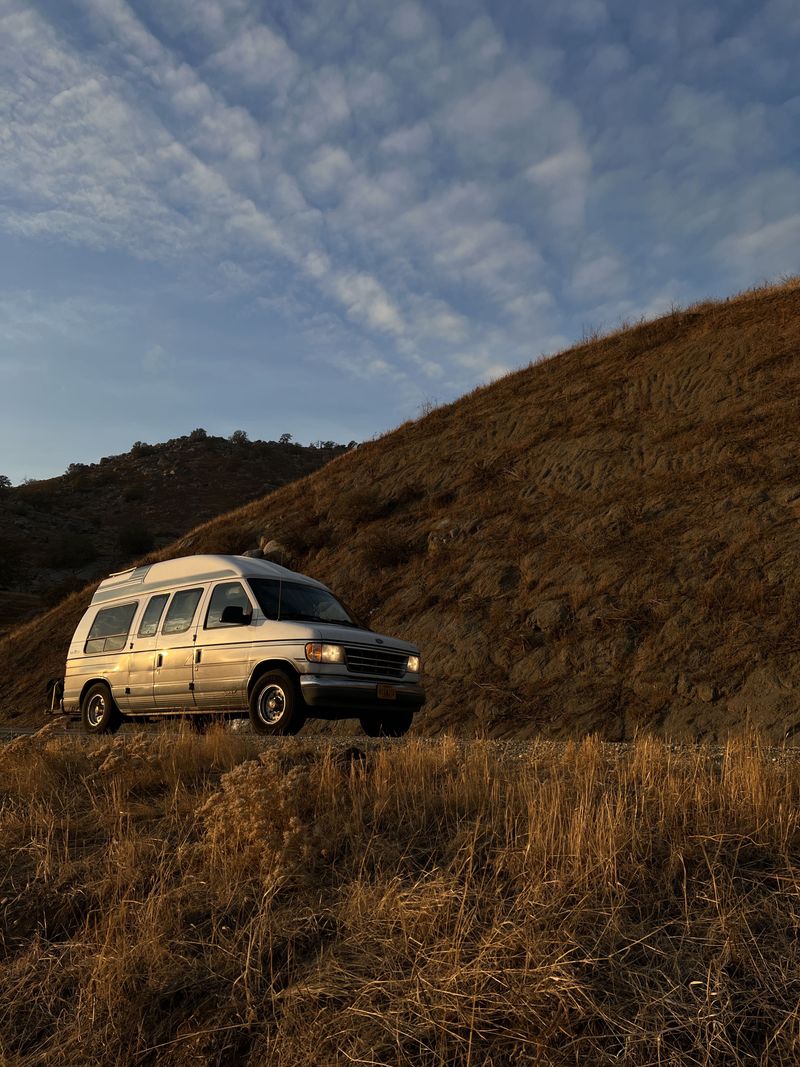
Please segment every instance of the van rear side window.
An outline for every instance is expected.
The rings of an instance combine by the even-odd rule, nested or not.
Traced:
[[[182,590],[175,593],[166,615],[161,634],[181,633],[189,629],[203,591],[202,587],[196,589]]]
[[[151,597],[144,612],[138,633],[138,637],[149,637],[155,635],[159,621],[165,605],[168,599],[168,594],[158,594]]]
[[[118,651],[124,647],[133,618],[139,603],[135,602],[99,610],[90,629],[84,649],[85,653],[95,653],[107,651]]]

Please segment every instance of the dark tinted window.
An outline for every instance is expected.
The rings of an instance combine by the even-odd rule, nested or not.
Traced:
[[[86,653],[109,651],[117,651],[124,647],[133,617],[139,602],[134,602],[100,610],[92,623],[84,649]]]
[[[206,629],[225,627],[236,624],[222,623],[221,618],[224,609],[229,606],[240,606],[246,616],[252,614],[252,605],[240,582],[231,582],[219,585],[214,588],[206,618],[205,625]]]
[[[280,580],[264,579],[258,579],[250,579],[249,583],[255,594],[259,604],[267,619],[278,620],[280,600]]]
[[[268,619],[319,621],[356,625],[345,609],[330,592],[322,588],[303,583],[270,579],[253,578],[248,581]]]
[[[190,627],[194,614],[202,594],[203,590],[199,588],[179,591],[175,593],[168,609],[162,629],[162,634],[171,634],[184,632]]]
[[[138,637],[147,637],[152,636],[156,633],[157,627],[165,605],[168,599],[168,594],[159,594],[150,598],[142,618],[138,633]]]

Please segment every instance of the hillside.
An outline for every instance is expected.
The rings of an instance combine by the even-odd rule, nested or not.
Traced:
[[[323,470],[194,530],[151,559],[200,551],[242,551],[274,537],[286,545],[286,561],[328,583],[377,629],[411,638],[423,647],[431,702],[416,730],[557,737],[596,731],[609,740],[629,738],[642,728],[670,735],[716,738],[750,720],[775,739],[800,727],[800,646],[795,633],[800,597],[800,288],[793,284],[671,314],[539,362],[335,460]],[[60,672],[69,635],[87,599],[87,591],[10,635],[0,649],[0,707],[8,717],[38,706],[43,678]]]
[[[152,446],[138,441],[128,453],[106,457],[94,464],[72,464],[63,476],[29,482],[3,491],[0,497],[0,633],[63,598],[65,594],[126,565],[144,552],[164,546],[199,523],[316,470],[346,449],[342,446],[318,448],[289,443],[225,439],[195,429],[192,434]]]

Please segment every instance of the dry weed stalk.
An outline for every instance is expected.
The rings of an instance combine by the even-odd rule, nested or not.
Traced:
[[[294,741],[269,746],[218,731],[202,738],[165,734],[92,745],[46,735],[0,749],[0,847],[3,859],[0,892],[0,1062],[5,1067],[103,1065],[360,1063],[393,1065],[476,1064],[792,1064],[800,1054],[800,807],[800,762],[749,734],[720,749],[674,747],[644,736],[625,750],[589,740],[560,746],[542,741],[510,750],[491,742],[408,741],[347,762],[335,748]]]

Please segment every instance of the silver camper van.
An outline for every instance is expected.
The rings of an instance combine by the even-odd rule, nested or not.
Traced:
[[[425,701],[420,651],[410,643],[374,633],[358,623],[323,583],[267,561],[243,556],[193,555],[119,572],[102,581],[70,642],[64,682],[63,712],[80,717],[87,733],[113,733],[124,720],[188,714],[197,726],[217,717],[250,717],[254,730],[264,734],[294,734],[308,718],[358,718],[369,736],[401,736]]]

